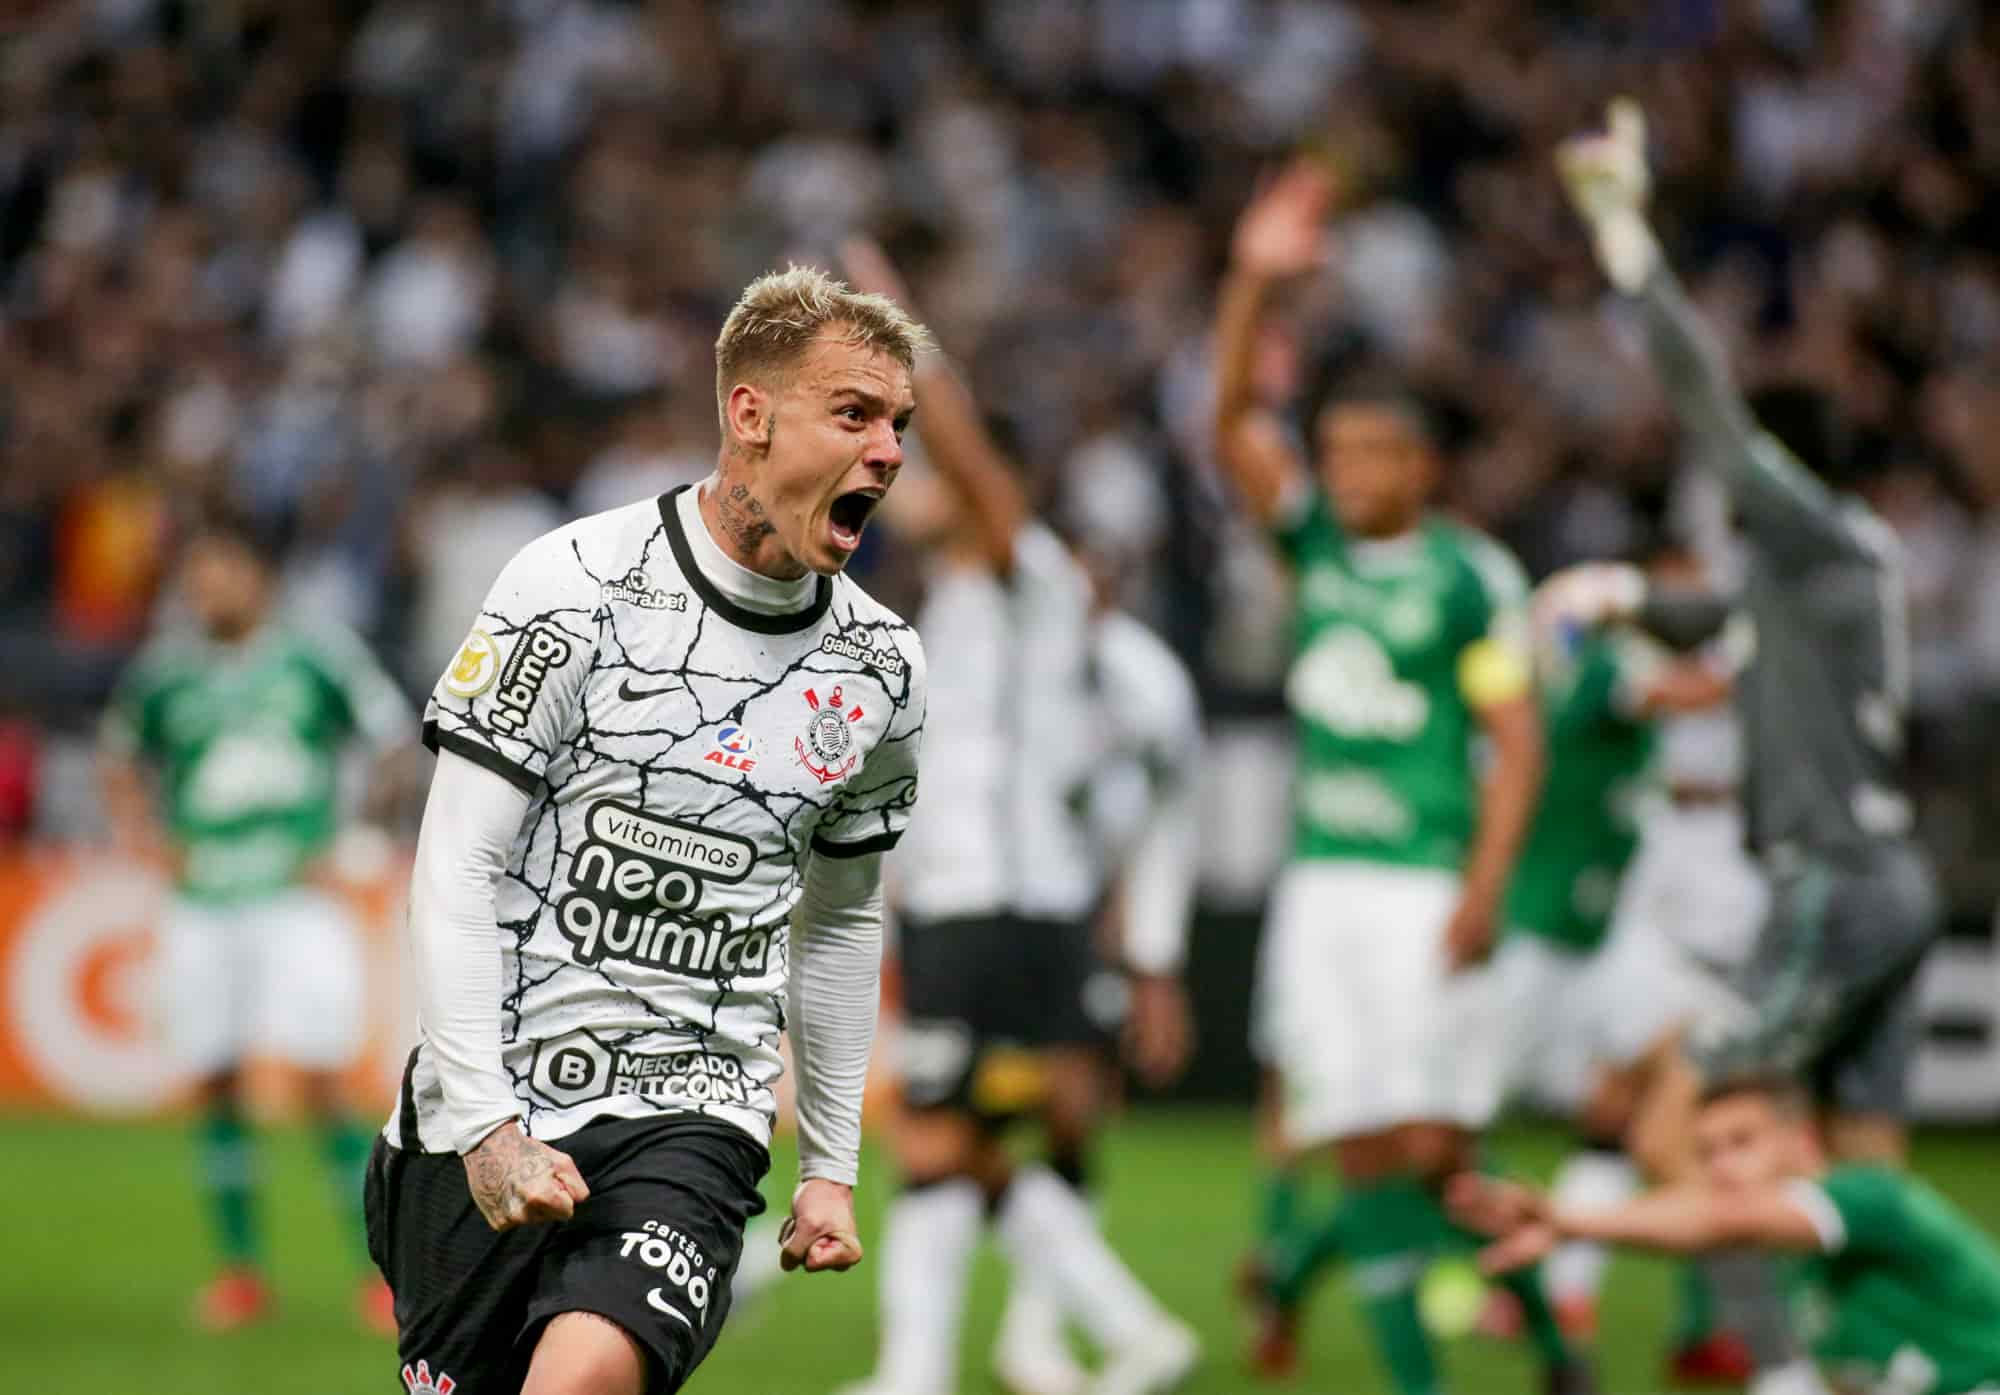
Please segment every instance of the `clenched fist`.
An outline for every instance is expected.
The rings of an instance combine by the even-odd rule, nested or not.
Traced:
[[[791,1214],[780,1231],[781,1266],[787,1273],[802,1267],[808,1272],[844,1271],[859,1263],[863,1255],[855,1221],[851,1187],[817,1177],[803,1182],[794,1195]]]
[[[494,1130],[463,1158],[472,1196],[484,1219],[497,1232],[523,1225],[571,1219],[576,1205],[589,1197],[589,1189],[571,1157],[528,1136],[513,1120]]]

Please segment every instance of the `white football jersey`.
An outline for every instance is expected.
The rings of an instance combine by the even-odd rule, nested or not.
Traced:
[[[905,917],[933,920],[1010,912],[1037,917],[1070,918],[1092,914],[1103,891],[1104,874],[1088,821],[1088,787],[1107,749],[1091,676],[1092,597],[1090,580],[1052,530],[1032,523],[1016,536],[1013,574],[1004,580],[982,569],[951,567],[934,575],[919,625],[933,660],[933,697],[938,711],[930,748],[936,796],[917,817],[895,871],[896,906]]]
[[[913,631],[844,576],[820,579],[807,609],[768,615],[733,604],[698,567],[688,537],[702,525],[691,488],[581,520],[538,539],[510,561],[426,711],[426,743],[496,770],[533,797],[494,897],[503,951],[502,1057],[532,1135],[555,1140],[597,1117],[699,1112],[724,1120],[769,1143],[786,985],[789,920],[809,857],[862,855],[895,845],[914,806],[925,703],[924,656]],[[437,1151],[449,1148],[436,1066],[421,1043],[410,1063],[390,1139]]]

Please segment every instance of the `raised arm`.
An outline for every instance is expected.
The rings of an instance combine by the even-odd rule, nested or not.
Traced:
[[[1323,260],[1325,217],[1337,192],[1332,176],[1316,162],[1299,158],[1252,201],[1239,220],[1233,240],[1230,267],[1220,290],[1215,335],[1215,442],[1219,460],[1260,524],[1273,524],[1302,487],[1307,468],[1274,415],[1257,403],[1254,387],[1254,361],[1258,334],[1276,291],[1286,281],[1312,269]]]
[[[1029,501],[1018,472],[986,431],[975,399],[943,353],[923,354],[914,373],[920,409],[920,432],[933,466],[950,482],[970,510],[983,556],[995,570],[1008,575],[1013,569],[1015,539],[1029,517]],[[882,249],[872,241],[852,238],[841,248],[841,263],[848,280],[856,289],[890,297],[914,314],[914,304],[908,288]]]
[[[1837,496],[1756,422],[1734,379],[1725,354],[1668,267],[1644,211],[1650,188],[1643,113],[1629,98],[1612,103],[1607,131],[1565,141],[1556,158],[1570,200],[1589,228],[1598,261],[1616,288],[1640,301],[1650,355],[1677,419],[1695,441],[1698,461],[1721,477],[1752,540],[1780,560],[1799,565],[1825,553],[1854,551],[1859,546]]]

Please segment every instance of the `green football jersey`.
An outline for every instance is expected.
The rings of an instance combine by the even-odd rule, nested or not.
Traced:
[[[202,900],[231,900],[267,894],[289,885],[330,842],[336,829],[338,759],[343,747],[358,738],[380,751],[415,738],[416,720],[403,695],[357,638],[338,627],[317,623],[308,628],[272,623],[237,645],[219,645],[199,638],[165,637],[147,646],[123,675],[104,718],[104,737],[109,749],[147,763],[157,773],[167,833],[183,855],[180,892]]]
[[[1799,1264],[1795,1291],[1802,1327],[1823,1367],[1843,1386],[1877,1395],[1955,1395],[2000,1388],[2000,1250],[1972,1219],[1920,1179],[1896,1169],[1843,1164],[1818,1181],[1795,1184],[1794,1195],[1821,1235],[1822,1249]]]
[[[1504,922],[1510,932],[1532,933],[1578,954],[1596,949],[1606,937],[1621,878],[1638,842],[1637,807],[1651,763],[1654,745],[1653,724],[1632,716],[1627,695],[1643,663],[1632,642],[1592,633],[1557,671],[1544,674],[1541,692],[1549,765],[1536,817],[1509,885]]]
[[[1521,695],[1529,685],[1524,616],[1526,584],[1518,564],[1497,544],[1465,528],[1431,519],[1407,537],[1377,543],[1345,537],[1325,496],[1315,491],[1307,508],[1274,535],[1296,578],[1295,654],[1286,683],[1286,700],[1297,722],[1300,749],[1295,788],[1295,857],[1458,869],[1467,854],[1477,817],[1476,702]]]

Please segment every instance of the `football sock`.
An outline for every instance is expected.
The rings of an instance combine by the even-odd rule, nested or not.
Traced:
[[[372,1142],[371,1134],[349,1117],[328,1120],[322,1127],[322,1148],[336,1210],[336,1219],[362,1256],[366,1255],[366,1224],[363,1199],[364,1172]]]
[[[1497,1280],[1521,1305],[1525,1333],[1543,1364],[1552,1367],[1572,1362],[1576,1355],[1556,1318],[1542,1280],[1542,1267],[1538,1264],[1515,1270]],[[1450,1221],[1435,1190],[1425,1187],[1424,1195],[1446,1244],[1454,1248],[1477,1250],[1489,1242],[1488,1237],[1460,1228]]]
[[[1345,1212],[1337,1195],[1330,1204],[1317,1215],[1302,1213],[1286,1234],[1267,1251],[1270,1289],[1279,1302],[1288,1305],[1301,1302],[1320,1273],[1342,1253]]]
[[[997,1348],[1050,1354],[1061,1360],[1069,1356],[1064,1334],[1065,1321],[1059,1294],[1040,1265],[1010,1268],[1008,1296],[996,1340]],[[1052,1148],[1047,1162],[1051,1173],[1078,1195],[1095,1217],[1088,1188],[1092,1173],[1089,1154],[1084,1148]]]
[[[1094,1216],[1081,1197],[1045,1167],[1031,1165],[1017,1172],[1000,1199],[997,1215],[999,1235],[1016,1270],[1039,1265],[1063,1307],[1100,1349],[1125,1349],[1171,1321],[1106,1243]]]
[[[239,1112],[231,1106],[214,1110],[201,1119],[197,1129],[199,1184],[209,1204],[223,1262],[230,1267],[256,1267],[262,1263],[262,1245],[255,1211],[256,1145]]]
[[[1615,1148],[1587,1147],[1570,1154],[1558,1171],[1550,1194],[1556,1206],[1564,1208],[1593,1208],[1613,1206],[1636,1194],[1640,1180],[1638,1169],[1628,1156]],[[1544,1264],[1548,1290],[1557,1301],[1579,1298],[1596,1299],[1609,1261],[1608,1248],[1595,1242],[1569,1241],[1559,1246]]]
[[[890,1203],[882,1231],[879,1288],[880,1343],[875,1381],[900,1395],[947,1395],[956,1388],[958,1337],[970,1261],[982,1227],[984,1205],[979,1187],[969,1179],[954,1178],[907,1187]]]
[[[1698,1261],[1714,1295],[1716,1318],[1725,1329],[1742,1335],[1759,1373],[1780,1372],[1803,1361],[1803,1350],[1795,1332],[1770,1257],[1759,1251],[1739,1248],[1711,1253]]]
[[[1716,1332],[1713,1292],[1701,1265],[1694,1261],[1684,1261],[1678,1266],[1677,1295],[1678,1302],[1673,1339],[1674,1349],[1679,1350],[1696,1346]]]
[[[1436,1395],[1440,1384],[1435,1359],[1418,1308],[1417,1287],[1432,1254],[1437,1234],[1437,1210],[1424,1186],[1415,1177],[1403,1176],[1346,1185],[1340,1204],[1344,1249],[1351,1262],[1349,1277],[1397,1395]]]
[[[1299,1222],[1302,1212],[1304,1186],[1299,1168],[1284,1164],[1267,1171],[1261,1181],[1258,1202],[1258,1232],[1260,1249],[1269,1256],[1290,1243],[1294,1228]]]

